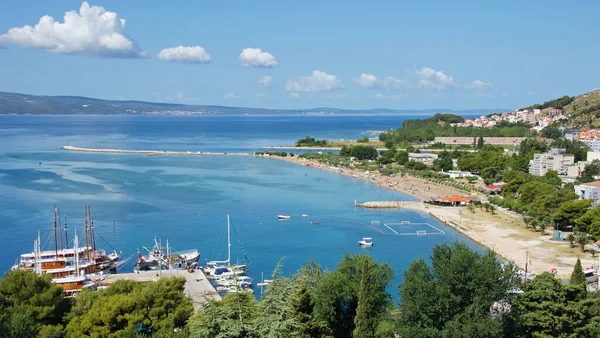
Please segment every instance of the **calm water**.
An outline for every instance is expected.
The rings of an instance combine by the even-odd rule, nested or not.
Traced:
[[[0,271],[8,270],[20,253],[31,251],[37,230],[42,230],[42,240],[50,248],[53,211],[55,203],[68,219],[70,239],[74,230],[82,231],[84,204],[91,204],[96,225],[98,246],[111,251],[111,246],[132,255],[143,246],[152,247],[154,236],[168,242],[176,250],[196,248],[202,253],[201,261],[226,258],[226,215],[230,214],[235,231],[232,237],[232,260],[246,256],[252,261],[250,275],[256,280],[270,275],[278,261],[285,256],[283,272],[290,275],[309,259],[315,260],[332,270],[346,253],[368,253],[377,260],[389,262],[396,274],[391,292],[395,297],[404,271],[413,259],[429,256],[432,246],[441,242],[466,241],[474,248],[481,249],[429,216],[410,211],[372,211],[353,208],[354,200],[410,200],[411,197],[358,180],[271,159],[228,157],[143,156],[137,155],[76,153],[60,150],[62,145],[131,149],[156,149],[190,151],[250,152],[266,145],[288,145],[307,135],[330,139],[358,139],[364,130],[381,130],[400,125],[406,117],[390,116],[111,116],[0,116],[0,236],[3,240],[0,258]],[[396,236],[382,224],[403,222],[429,223],[445,231],[445,235],[417,236]],[[374,237],[374,249],[361,249],[356,242],[363,237]],[[401,228],[407,231],[434,230],[423,225]],[[290,214],[290,221],[277,221],[276,214]],[[380,225],[371,227],[372,221],[379,221]],[[123,270],[131,270],[131,263]]]

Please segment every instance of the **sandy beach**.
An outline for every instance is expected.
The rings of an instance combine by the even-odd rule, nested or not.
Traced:
[[[594,260],[590,253],[582,253],[576,248],[570,248],[567,241],[552,241],[550,235],[542,235],[538,232],[533,232],[525,228],[520,216],[507,210],[498,207],[494,214],[478,209],[473,213],[465,207],[445,207],[426,204],[422,202],[431,198],[460,194],[467,197],[467,193],[451,187],[434,183],[417,178],[405,176],[386,177],[378,173],[359,170],[338,168],[317,162],[296,157],[274,157],[270,157],[282,160],[363,180],[410,195],[418,199],[421,203],[403,203],[401,208],[407,208],[427,213],[455,229],[477,243],[494,251],[502,258],[515,264],[524,270],[527,262],[528,273],[538,274],[553,269],[557,270],[558,277],[567,277],[572,271],[577,258],[581,259],[583,267],[594,267],[594,263],[598,264],[599,259]]]

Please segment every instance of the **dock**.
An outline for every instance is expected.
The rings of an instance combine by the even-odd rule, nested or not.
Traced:
[[[118,280],[131,280],[139,282],[153,282],[158,280],[163,277],[184,277],[186,280],[184,288],[185,294],[192,298],[195,311],[202,307],[202,305],[211,300],[217,301],[222,300],[220,296],[201,270],[197,269],[192,272],[185,270],[174,270],[150,271],[135,273],[121,273],[108,275],[107,278],[100,282],[100,286],[108,286]]]
[[[189,156],[257,156],[252,153],[227,153],[225,152],[221,153],[217,152],[185,151],[177,151],[155,150],[137,150],[117,149],[95,148],[90,148],[76,147],[67,145],[62,147],[63,150],[83,152],[98,153],[106,153],[129,154],[137,154],[151,156],[173,155],[182,156],[182,155]]]

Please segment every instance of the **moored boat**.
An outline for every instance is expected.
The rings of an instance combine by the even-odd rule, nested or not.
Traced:
[[[291,219],[291,216],[287,215],[277,215],[277,219],[282,220],[287,220]]]
[[[371,247],[375,244],[374,243],[370,237],[365,237],[361,239],[363,240],[358,241],[359,245],[362,246],[367,247]]]

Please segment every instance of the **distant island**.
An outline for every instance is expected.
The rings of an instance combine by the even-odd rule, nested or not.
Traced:
[[[202,105],[192,105],[169,103],[161,103],[138,101],[125,101],[107,100],[76,96],[44,96],[4,92],[0,92],[0,114],[50,114],[55,115],[64,114],[85,115],[100,114],[104,115],[133,114],[180,115],[204,115],[227,114],[295,114],[318,115],[353,114],[416,114],[451,113],[468,115],[479,114],[488,114],[508,111],[508,109],[488,109],[466,110],[437,109],[417,110],[370,109],[359,110],[328,108],[294,109],[287,110],[283,109],[272,109]]]

